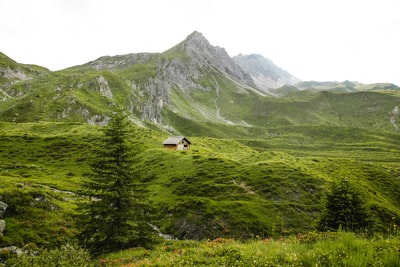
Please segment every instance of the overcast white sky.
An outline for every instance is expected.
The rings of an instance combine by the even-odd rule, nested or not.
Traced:
[[[270,59],[277,65],[303,80],[332,81],[352,80],[364,83],[391,82],[400,85],[400,0],[143,0],[0,0],[0,51],[21,63],[37,64],[55,70],[86,63],[101,56],[143,52],[162,52],[181,42],[191,33],[196,30],[202,33],[212,45],[224,47],[230,55],[258,53]]]

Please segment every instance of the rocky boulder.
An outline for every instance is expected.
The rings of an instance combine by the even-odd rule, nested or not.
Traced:
[[[4,220],[0,220],[0,236],[2,236],[2,234],[5,229],[6,224]]]
[[[2,218],[4,213],[6,210],[8,205],[4,202],[2,201],[0,201],[0,218]]]
[[[0,218],[2,218],[4,213],[6,210],[8,205],[4,202],[0,201]],[[0,219],[0,236],[4,235],[2,234],[5,228],[6,224],[4,220]]]

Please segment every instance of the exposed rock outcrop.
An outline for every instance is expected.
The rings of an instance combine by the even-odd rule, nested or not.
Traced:
[[[274,93],[274,89],[284,85],[291,85],[300,82],[300,80],[288,72],[282,69],[276,65],[269,59],[257,54],[245,55],[239,54],[232,59],[245,71],[251,76],[254,81],[257,88],[270,93]]]
[[[393,110],[390,112],[389,113],[390,117],[390,121],[397,131],[399,130],[399,127],[397,126],[397,122],[396,122],[398,117],[400,113],[400,110],[398,106],[395,106]]]
[[[169,104],[170,101],[169,96],[169,89],[171,85],[159,76],[154,77],[156,78],[150,78],[148,83],[141,87],[140,91],[143,97],[142,97],[141,101],[137,101],[136,105],[139,112],[143,120],[151,121],[155,123],[162,123],[162,119],[161,112],[165,102],[166,103]]]
[[[97,83],[98,87],[99,90],[102,95],[108,98],[112,98],[113,96],[112,92],[111,91],[108,83],[106,79],[102,76],[98,76],[95,78]]]
[[[0,219],[0,238],[3,234],[3,232],[5,229],[6,224],[4,220]]]
[[[4,214],[6,210],[8,205],[5,202],[1,201],[0,201],[0,237],[2,236],[6,226],[6,224],[5,220],[2,220],[1,218],[3,218],[3,214]]]
[[[0,76],[4,78],[8,79],[10,84],[14,83],[15,81],[24,80],[28,79],[29,78],[26,74],[25,72],[18,68],[14,69],[9,68],[11,67],[6,67],[4,68],[0,68]]]
[[[6,210],[8,206],[5,202],[1,201],[0,202],[0,218],[2,218],[4,213]]]

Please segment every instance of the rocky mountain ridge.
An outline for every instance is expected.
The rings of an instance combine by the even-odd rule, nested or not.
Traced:
[[[246,55],[239,54],[232,59],[245,71],[251,76],[254,81],[256,87],[266,92],[271,94],[275,94],[275,89],[282,86],[287,85],[293,85],[300,82],[300,80],[288,72],[277,66],[270,60],[258,54],[254,54]]]
[[[142,114],[142,119],[159,123],[162,122],[161,112],[165,104],[169,106],[176,111],[180,108],[173,104],[170,98],[170,94],[171,88],[178,88],[186,97],[190,99],[191,90],[215,91],[219,88],[216,76],[222,76],[226,77],[233,82],[236,87],[257,90],[256,85],[250,75],[241,69],[227,53],[224,48],[212,46],[204,36],[198,32],[193,32],[183,41],[174,47],[162,53],[144,53],[123,55],[111,57],[102,57],[96,60],[83,65],[83,67],[88,67],[98,71],[103,70],[125,70],[139,65],[148,64],[151,75],[147,76],[144,83],[138,84],[137,81],[128,76],[124,77],[125,81],[130,85],[132,90],[138,90],[144,92],[140,95],[147,95],[146,99],[142,98],[141,103],[136,103]],[[208,80],[207,84],[203,84],[198,80]],[[219,109],[216,105],[215,110]]]
[[[94,124],[107,124],[107,113],[114,104],[121,104],[129,110],[137,123],[152,123],[175,132],[182,133],[177,127],[184,121],[198,123],[208,122],[242,126],[256,126],[316,123],[348,124],[356,121],[371,120],[367,116],[371,110],[378,110],[381,114],[373,114],[376,118],[376,125],[382,125],[381,119],[399,105],[396,92],[400,89],[392,84],[365,85],[354,82],[302,82],[291,74],[275,65],[268,59],[260,55],[241,55],[231,58],[223,48],[214,46],[199,32],[193,32],[185,40],[162,53],[141,53],[101,57],[85,64],[54,72],[38,66],[19,64],[2,53],[0,59],[0,119],[6,121],[76,121]],[[339,97],[332,94],[318,94],[322,91],[352,93],[367,91],[380,92],[393,92],[389,95],[378,94],[365,98],[367,102],[361,102],[358,95],[344,95]],[[353,101],[360,102],[358,108],[366,109],[366,112],[357,112]],[[351,99],[352,105],[348,106],[335,102],[339,101],[347,103]],[[363,118],[351,118],[360,114],[365,114]],[[316,105],[314,101],[321,101],[327,104]],[[304,107],[298,110],[299,100]]]
[[[216,46],[212,46],[204,36],[196,31],[190,35],[180,44],[174,48],[172,48],[172,51],[176,50],[180,50],[184,52],[191,60],[193,65],[197,65],[201,68],[205,68],[211,70],[215,69],[226,75],[230,75],[239,80],[251,86],[255,86],[254,82],[251,78],[249,74],[244,71],[241,67],[237,65],[233,59],[229,56],[224,48]]]
[[[257,63],[259,69],[265,70],[256,74],[259,79],[256,85],[252,74],[257,67],[249,67],[254,63],[249,61],[245,63],[247,58],[253,58],[253,55],[247,56],[240,55],[231,58],[223,47],[212,46],[206,38],[200,33],[195,31],[179,44],[163,53],[144,53],[121,55],[111,57],[107,56],[99,58],[84,65],[92,68],[96,70],[114,70],[124,68],[128,68],[135,64],[145,64],[151,61],[155,61],[158,67],[156,72],[163,74],[169,83],[176,83],[185,87],[198,87],[198,84],[190,82],[187,78],[197,79],[202,74],[197,71],[202,69],[205,71],[218,71],[223,74],[231,77],[235,80],[262,91],[269,92],[265,89],[273,89],[285,84],[292,84],[301,81],[274,64],[270,60],[259,55],[256,56],[263,59]],[[163,54],[169,55],[174,54],[180,54],[182,57],[173,58],[163,57]],[[276,82],[262,83],[263,79],[264,81],[271,80]],[[176,76],[176,72],[181,73]],[[248,68],[245,71],[244,66]]]

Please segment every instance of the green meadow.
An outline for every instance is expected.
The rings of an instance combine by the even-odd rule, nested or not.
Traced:
[[[400,219],[400,132],[396,130],[398,115],[399,87],[389,84],[363,85],[349,82],[327,85],[311,82],[302,84],[303,88],[281,88],[279,97],[267,96],[213,68],[196,67],[184,52],[185,42],[161,54],[135,54],[113,58],[105,57],[91,63],[55,72],[37,66],[19,64],[0,52],[0,68],[7,68],[0,80],[0,200],[8,205],[2,217],[7,226],[0,237],[0,248],[14,246],[29,252],[18,258],[8,251],[0,250],[0,263],[7,261],[10,266],[320,266],[399,266],[399,244],[398,226]],[[137,153],[134,167],[140,175],[138,179],[146,184],[149,200],[153,208],[152,223],[159,231],[176,239],[162,241],[152,249],[134,248],[93,259],[75,242],[79,227],[76,223],[77,204],[89,198],[80,193],[96,148],[101,145],[101,127],[92,124],[105,124],[108,113],[117,105],[124,106],[134,121],[144,127],[134,125],[130,137]],[[324,198],[330,184],[339,179],[346,179],[356,186],[365,202],[368,213],[368,227],[357,233],[316,233],[316,223],[323,208]],[[192,142],[190,151],[164,150],[162,143],[169,135],[183,135]],[[168,81],[159,66],[166,66],[173,61],[184,70],[197,71],[191,76],[177,76],[177,81]],[[119,62],[118,68],[106,67],[95,70],[90,64],[115,66]],[[196,88],[185,88],[188,83]]]
[[[245,267],[250,266],[351,266],[355,267],[372,266],[398,266],[400,262],[399,252],[400,242],[398,238],[393,237],[385,239],[377,237],[372,239],[361,238],[351,233],[335,233],[323,234],[309,233],[305,235],[292,236],[288,238],[272,239],[266,239],[260,240],[256,238],[250,241],[240,242],[230,239],[217,238],[212,240],[205,240],[200,242],[192,241],[172,241],[166,242],[152,250],[136,248],[111,254],[104,257],[100,257],[93,261],[94,266],[241,266]]]
[[[398,164],[400,157],[399,135],[395,132],[381,132],[335,127],[311,127],[303,126],[266,129],[264,138],[235,138],[236,133],[249,130],[245,127],[232,126],[230,138],[214,138],[203,136],[187,136],[192,143],[191,149],[187,151],[174,151],[163,149],[162,142],[168,135],[162,132],[136,127],[131,136],[140,143],[140,157],[135,167],[142,173],[141,179],[148,185],[150,199],[156,209],[154,224],[164,233],[180,239],[203,240],[221,238],[240,240],[286,237],[312,231],[321,208],[324,193],[330,181],[339,178],[346,178],[356,183],[367,203],[371,219],[369,233],[388,235],[400,216],[400,168]],[[1,124],[0,175],[1,179],[0,196],[9,206],[4,216],[7,226],[4,236],[0,239],[2,247],[12,245],[22,246],[31,243],[51,249],[73,239],[77,228],[72,217],[75,212],[76,202],[83,197],[76,194],[80,188],[80,182],[88,171],[88,164],[94,148],[99,145],[99,126],[76,123],[39,122],[35,123],[3,123]],[[212,127],[216,130],[225,131],[228,126],[222,124],[220,129],[203,123],[202,128]]]
[[[322,233],[308,232],[310,233],[276,239],[272,238],[261,239],[258,235],[253,240],[241,241],[224,238],[220,238],[198,241],[189,240],[179,241],[166,241],[150,249],[146,249],[138,247],[104,255],[90,260],[89,255],[77,247],[65,246],[59,249],[43,250],[35,256],[24,255],[10,260],[11,266],[105,266],[109,267],[134,266],[266,266],[344,266],[353,267],[376,266],[398,266],[400,262],[399,250],[400,244],[398,234],[384,238],[378,236],[367,238],[358,236],[353,233],[340,232],[334,233]]]

